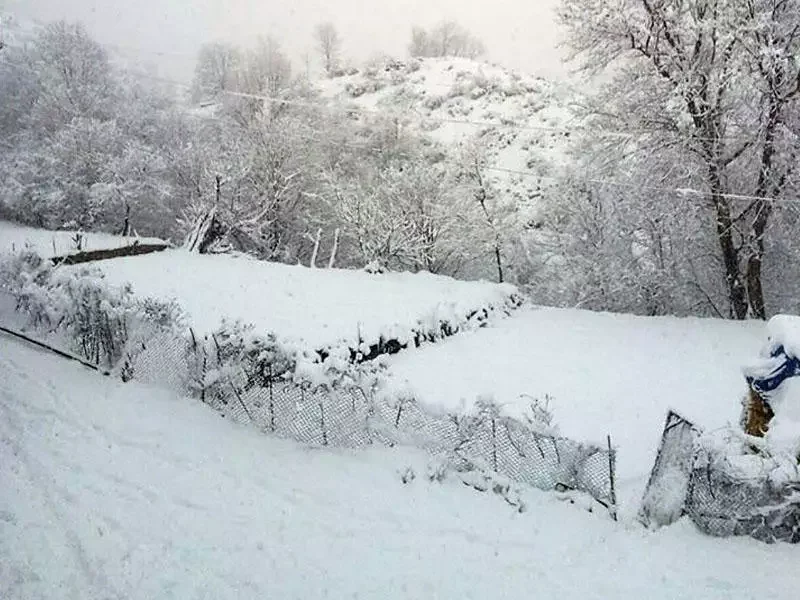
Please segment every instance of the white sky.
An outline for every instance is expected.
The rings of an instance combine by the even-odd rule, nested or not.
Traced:
[[[66,19],[83,21],[100,42],[124,46],[125,51],[157,64],[162,73],[189,76],[193,55],[203,41],[223,39],[246,44],[258,34],[271,34],[278,38],[299,67],[305,54],[314,52],[313,29],[317,23],[329,20],[336,25],[343,39],[345,56],[360,62],[379,51],[404,57],[412,24],[431,25],[445,18],[456,20],[483,40],[488,50],[488,59],[511,68],[549,77],[561,77],[566,71],[559,60],[563,53],[557,48],[558,32],[553,11],[560,0],[393,0],[382,6],[378,0],[0,0],[0,8],[14,16],[43,20]]]

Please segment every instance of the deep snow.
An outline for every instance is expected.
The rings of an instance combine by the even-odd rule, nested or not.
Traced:
[[[390,358],[393,387],[410,390],[421,401],[450,409],[471,405],[479,395],[492,395],[508,414],[520,415],[534,398],[552,397],[550,405],[562,434],[575,439],[604,443],[608,433],[619,450],[618,469],[623,504],[635,512],[647,474],[652,466],[667,410],[672,407],[707,430],[738,422],[741,398],[747,391],[741,368],[753,361],[766,337],[764,322],[737,322],[709,319],[663,317],[656,318],[576,310],[528,308],[482,329]]]
[[[427,458],[407,449],[376,448],[358,453],[300,447],[230,423],[202,404],[134,384],[125,384],[0,337],[0,598],[11,600],[59,599],[262,598],[549,598],[589,600],[595,598],[666,599],[795,598],[799,581],[797,573],[798,547],[767,546],[748,539],[709,539],[684,522],[651,534],[630,523],[616,524],[600,513],[590,514],[542,492],[526,491],[527,513],[514,512],[496,496],[481,494],[452,481],[433,485],[421,477],[404,486],[396,472],[412,464],[421,474]]]
[[[131,282],[136,295],[166,299],[174,298],[188,314],[190,323],[200,331],[207,332],[218,328],[223,318],[240,319],[255,326],[259,333],[272,332],[279,337],[318,349],[344,340],[353,348],[360,339],[372,344],[381,336],[407,341],[411,330],[421,326],[436,329],[438,321],[463,322],[474,310],[494,308],[501,312],[510,307],[509,298],[518,293],[515,287],[508,284],[463,281],[427,273],[398,273],[372,274],[362,271],[339,269],[315,269],[254,260],[243,256],[191,254],[181,249],[143,256],[96,262],[111,284],[120,285]]]
[[[76,232],[72,231],[57,231],[27,227],[6,221],[0,220],[0,253],[18,252],[27,247],[31,248],[43,257],[48,258],[75,253],[77,249],[74,239]],[[154,238],[124,237],[101,233],[82,233],[82,251],[113,249],[130,245],[137,241],[141,243],[164,243],[160,239]]]

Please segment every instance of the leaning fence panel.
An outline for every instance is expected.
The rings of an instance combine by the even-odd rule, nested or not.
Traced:
[[[662,526],[671,524],[684,514],[686,494],[690,479],[697,440],[701,432],[695,425],[674,411],[670,411],[666,418],[661,440],[659,444],[654,465],[645,490],[639,515],[640,521],[647,526]]]

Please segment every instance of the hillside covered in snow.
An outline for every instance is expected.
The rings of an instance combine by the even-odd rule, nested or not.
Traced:
[[[342,103],[364,118],[379,116],[395,121],[399,131],[407,130],[422,134],[456,152],[460,148],[479,148],[486,165],[486,177],[506,199],[527,210],[535,218],[538,201],[551,189],[565,162],[571,129],[581,123],[571,107],[577,96],[567,85],[520,73],[483,61],[464,58],[418,58],[402,60],[388,58],[374,60],[371,64],[316,83],[323,97]]]

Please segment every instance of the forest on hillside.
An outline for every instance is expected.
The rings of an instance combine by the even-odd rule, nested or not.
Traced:
[[[637,0],[612,13],[601,0],[563,0],[560,17],[584,82],[568,102],[578,125],[563,133],[570,141],[548,194],[538,200],[536,218],[492,176],[484,129],[457,143],[444,143],[417,127],[403,127],[393,111],[356,111],[350,99],[323,98],[318,80],[293,66],[277,38],[263,37],[246,46],[212,41],[199,50],[193,82],[185,85],[123,66],[79,24],[58,22],[38,28],[24,41],[7,40],[0,55],[0,218],[39,227],[159,236],[179,245],[199,217],[214,209],[225,229],[215,251],[242,251],[264,260],[319,266],[427,271],[460,277],[506,280],[525,287],[536,303],[647,314],[707,315],[744,319],[800,309],[797,171],[800,82],[800,3],[796,0]],[[314,34],[326,80],[361,73],[367,82],[390,70],[398,79],[448,57],[479,61],[486,51],[481,41],[455,23],[411,31],[408,58],[382,58],[354,68],[344,59],[335,26],[321,23]],[[552,177],[552,171],[531,163],[528,174]],[[489,78],[479,85],[505,93]]]

